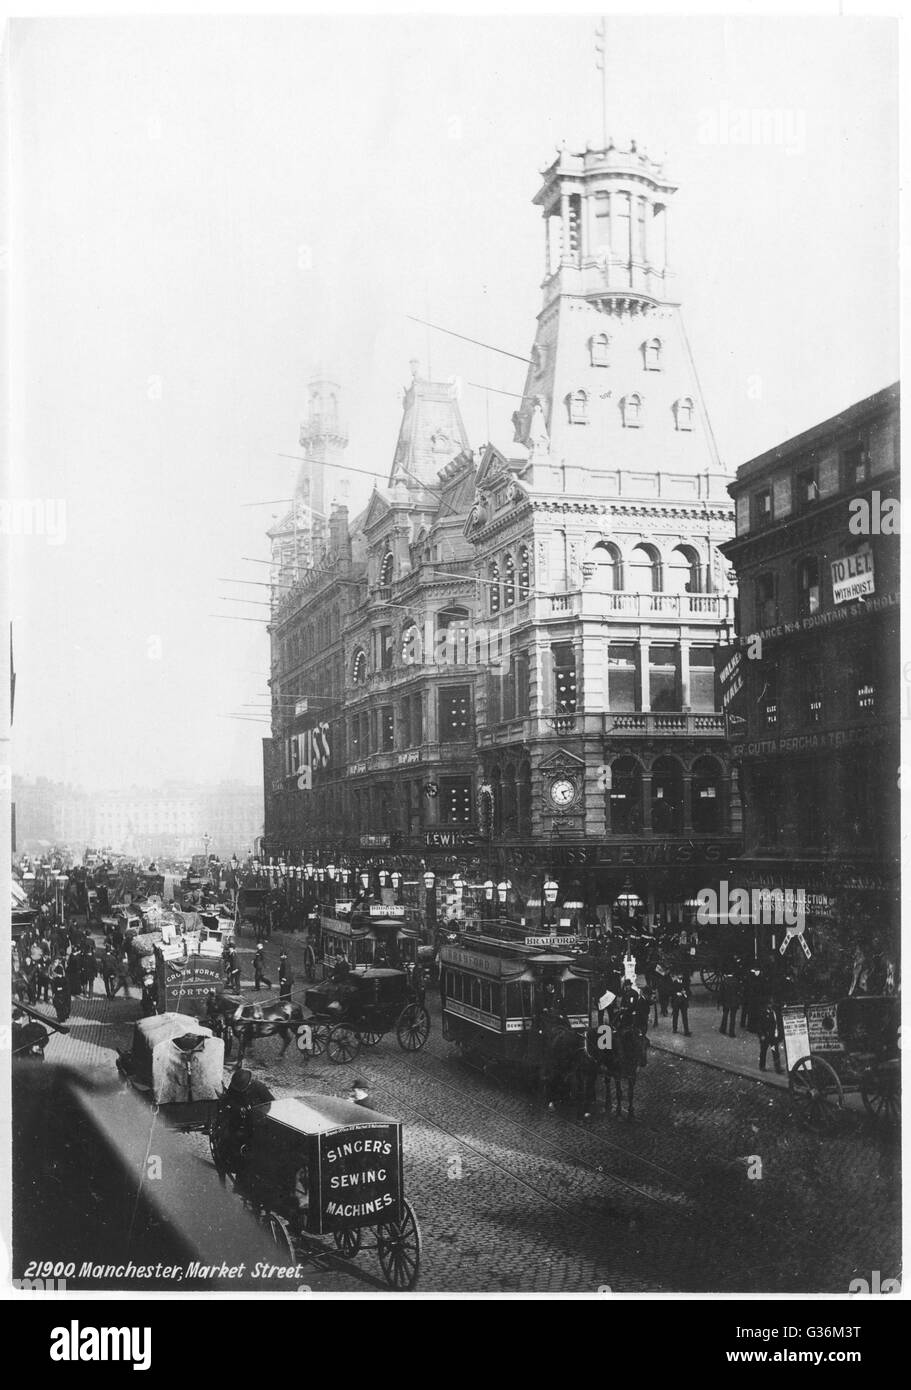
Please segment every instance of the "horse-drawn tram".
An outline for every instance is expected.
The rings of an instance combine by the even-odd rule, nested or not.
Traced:
[[[443,1037],[484,1058],[537,1069],[542,1060],[543,1021],[548,1017],[561,1017],[574,1032],[583,1032],[590,1025],[592,1010],[592,974],[572,952],[570,939],[552,934],[535,934],[533,930],[508,921],[478,921],[440,948]]]
[[[375,1248],[384,1279],[395,1290],[410,1290],[416,1286],[420,1272],[421,1238],[416,1216],[403,1191],[402,1124],[389,1116],[341,1099],[313,1094],[235,1110],[227,1093],[211,1130],[212,1157],[221,1178],[231,1177],[236,1191],[272,1237],[285,1263],[292,1265],[327,1250],[315,1237],[331,1236],[338,1256],[351,1260],[364,1248]]]
[[[312,982],[322,977],[342,959],[353,965],[402,967],[419,962],[424,945],[423,920],[417,911],[402,905],[375,903],[353,911],[348,915],[322,915],[317,933],[307,946],[305,954],[305,975]]]

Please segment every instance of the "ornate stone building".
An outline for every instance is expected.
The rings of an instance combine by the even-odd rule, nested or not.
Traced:
[[[668,208],[675,190],[660,168],[633,146],[628,150],[559,152],[535,200],[545,215],[547,257],[542,309],[514,434],[523,456],[511,459],[488,447],[479,464],[476,504],[465,527],[475,551],[484,622],[509,631],[509,669],[489,674],[478,696],[478,742],[483,792],[492,805],[493,837],[505,869],[576,878],[587,900],[611,904],[623,886],[654,909],[673,917],[690,893],[715,878],[737,846],[738,805],[714,691],[714,648],[728,636],[734,608],[727,568],[717,548],[732,533],[732,510],[673,288],[667,252]]]

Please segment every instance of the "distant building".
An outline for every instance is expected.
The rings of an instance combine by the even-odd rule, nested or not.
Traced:
[[[899,628],[899,386],[881,391],[743,465],[730,488],[736,507],[736,537],[722,548],[736,568],[740,591],[737,654],[727,665],[728,684],[740,687],[730,705],[734,755],[742,770],[745,852],[738,867],[744,887],[790,888],[807,892],[808,960],[798,944],[787,947],[792,965],[846,993],[863,954],[874,993],[897,958],[900,851],[899,777],[900,663]]]

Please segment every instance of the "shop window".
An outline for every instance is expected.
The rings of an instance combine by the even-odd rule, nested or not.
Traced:
[[[714,648],[693,646],[689,650],[689,684],[690,708],[695,712],[712,712],[715,708],[715,687]]]
[[[771,572],[766,572],[758,576],[755,582],[755,612],[757,624],[761,629],[777,625],[778,615],[776,592],[775,575]]]
[[[611,712],[634,712],[637,708],[637,679],[636,647],[634,643],[610,643],[608,649],[608,705]]]
[[[766,488],[754,494],[752,498],[753,524],[756,529],[769,525],[773,519],[772,504],[772,494],[771,489]]]
[[[797,569],[798,615],[802,617],[812,615],[818,611],[820,606],[820,570],[818,558],[813,555],[800,560]]]
[[[464,825],[472,823],[472,780],[470,776],[440,778],[440,818],[442,824],[457,824]]]
[[[440,741],[444,743],[463,741],[469,736],[470,720],[470,687],[466,685],[442,688],[439,693],[439,731]]]
[[[681,707],[678,678],[677,648],[673,646],[665,646],[651,645],[649,653],[649,698],[650,709],[657,712],[678,711]]]
[[[802,671],[804,707],[804,718],[807,723],[818,724],[822,722],[823,716],[823,679],[822,662],[815,660],[803,662]]]
[[[571,642],[553,644],[552,653],[554,670],[555,711],[559,714],[575,714],[577,694],[575,653]]]
[[[610,785],[607,791],[610,830],[616,834],[637,834],[641,826],[641,811],[642,791],[641,768],[638,762],[629,756],[615,760],[611,765]]]

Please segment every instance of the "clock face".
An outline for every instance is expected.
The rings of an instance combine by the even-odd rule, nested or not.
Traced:
[[[573,781],[567,778],[557,778],[551,785],[549,791],[550,798],[555,806],[561,809],[566,809],[572,804],[576,797],[576,787]]]

